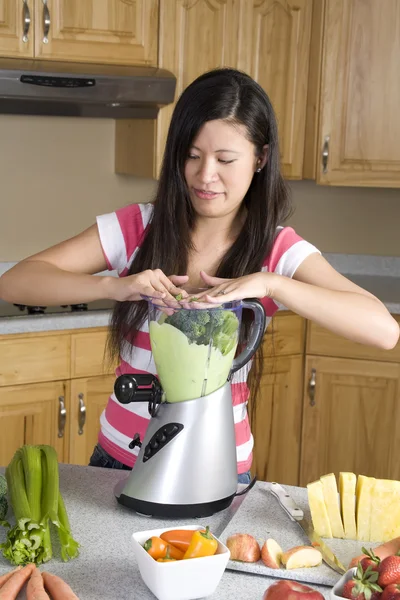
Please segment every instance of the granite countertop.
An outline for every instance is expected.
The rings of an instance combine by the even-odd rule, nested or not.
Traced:
[[[392,314],[400,314],[400,257],[386,257],[359,255],[326,254],[324,256],[330,264],[342,274],[361,287],[369,291],[381,300]],[[0,334],[8,334],[99,327],[108,326],[111,314],[110,310],[81,313],[45,315],[9,317],[0,318]],[[0,275],[11,267],[13,263],[0,263]]]
[[[113,494],[115,484],[127,476],[126,472],[95,467],[86,467],[60,464],[60,488],[64,498],[74,536],[81,544],[80,554],[79,558],[63,564],[58,558],[54,558],[44,566],[45,570],[57,574],[66,580],[81,600],[156,600],[153,595],[142,581],[132,549],[130,539],[133,532],[164,527],[173,527],[190,523],[177,520],[166,521],[140,516],[117,503]],[[247,600],[261,600],[265,589],[275,581],[269,577],[226,570],[216,591],[209,600],[230,600],[243,597]],[[231,507],[207,519],[207,523],[217,536],[227,527],[232,517],[233,502]],[[8,562],[0,555],[0,576],[11,568]],[[311,585],[329,599],[330,587]],[[25,600],[25,594],[23,590],[18,596],[18,600]],[[0,468],[0,472],[4,472],[4,468]],[[4,534],[0,532],[0,540]],[[290,488],[294,490],[302,488]]]

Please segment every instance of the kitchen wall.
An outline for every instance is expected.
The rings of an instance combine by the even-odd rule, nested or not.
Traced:
[[[93,223],[95,216],[132,202],[148,201],[154,193],[155,183],[149,180],[116,175],[113,171],[114,141],[114,122],[109,120],[16,116],[0,115],[0,262],[16,261],[79,232]],[[400,256],[399,226],[400,222],[400,190],[357,188],[330,188],[316,185],[311,181],[291,182],[295,211],[290,221],[300,234],[314,243],[324,252]]]

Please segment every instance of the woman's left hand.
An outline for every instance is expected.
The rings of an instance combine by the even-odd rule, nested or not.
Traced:
[[[221,296],[223,296],[223,302],[230,302],[247,298],[256,298],[273,297],[273,291],[272,284],[274,275],[266,272],[260,272],[233,279],[227,279],[210,276],[202,270],[200,274],[206,285],[211,286],[210,289],[202,293],[196,297],[210,303],[221,304]]]

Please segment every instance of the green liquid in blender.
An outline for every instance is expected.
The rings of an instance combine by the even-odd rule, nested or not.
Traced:
[[[166,395],[167,401],[173,403],[198,398],[205,394],[210,394],[224,385],[227,380],[235,354],[237,343],[232,348],[225,356],[216,347],[202,344],[191,343],[184,333],[170,324],[153,321],[149,324],[149,329],[152,351],[160,382]],[[208,383],[203,391],[203,384],[206,377]],[[208,357],[209,363],[207,368]]]

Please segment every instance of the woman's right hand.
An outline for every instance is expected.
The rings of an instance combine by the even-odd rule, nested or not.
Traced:
[[[148,270],[132,275],[119,278],[112,278],[110,294],[111,299],[119,301],[137,301],[142,299],[142,295],[145,295],[161,299],[167,306],[176,302],[175,296],[182,294],[182,297],[186,297],[187,293],[178,286],[187,283],[189,276],[179,276],[175,275],[167,276],[159,269],[152,270]]]

